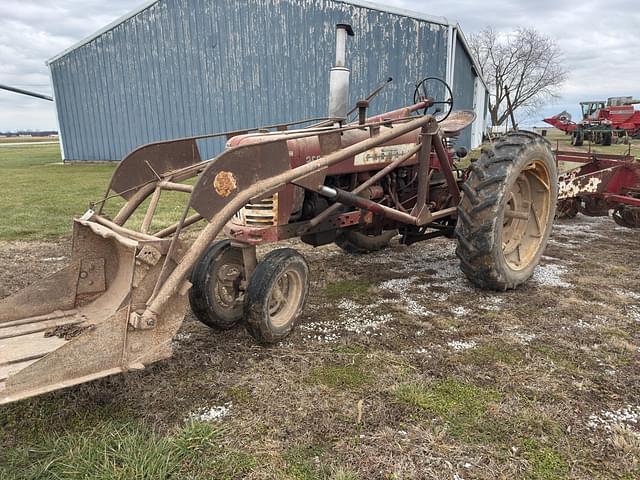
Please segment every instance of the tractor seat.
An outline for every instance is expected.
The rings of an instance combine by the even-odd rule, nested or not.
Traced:
[[[439,125],[445,136],[456,134],[471,124],[475,120],[476,116],[475,112],[471,110],[458,110],[450,113],[449,117],[439,123]]]

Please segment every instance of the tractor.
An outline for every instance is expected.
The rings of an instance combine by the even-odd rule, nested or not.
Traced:
[[[172,355],[172,342],[190,306],[197,319],[215,329],[227,329],[242,324],[261,345],[277,344],[291,332],[302,313],[310,285],[310,268],[304,257],[293,248],[276,248],[258,258],[256,246],[295,238],[317,247],[334,242],[359,262],[359,255],[386,247],[394,236],[405,245],[442,236],[455,239],[462,272],[478,287],[502,291],[518,287],[531,277],[547,244],[555,212],[558,184],[555,161],[549,143],[536,133],[520,131],[505,135],[466,168],[457,168],[464,151],[450,149],[448,141],[473,122],[475,115],[469,111],[454,111],[452,90],[440,79],[427,78],[417,83],[412,104],[380,115],[368,115],[370,97],[349,110],[348,95],[350,70],[345,66],[346,43],[353,30],[343,23],[336,28],[336,64],[330,75],[329,116],[323,118],[253,129],[156,142],[136,148],[118,164],[104,195],[74,220],[70,263],[67,267],[0,301],[0,405],[114,374],[142,368]],[[157,225],[156,211],[166,192],[185,195],[184,208],[174,223]],[[214,158],[201,159],[198,139],[227,138],[226,149]],[[107,203],[124,202],[114,214],[108,214]],[[132,218],[137,211],[142,224],[134,229]]]
[[[620,140],[628,142],[629,138],[637,138],[640,134],[640,111],[636,111],[632,105],[640,103],[640,100],[634,100],[632,96],[626,97],[612,97],[606,101],[590,101],[580,102],[583,119],[578,123],[572,122],[570,114],[566,111],[552,117],[544,119],[545,122],[571,135],[571,143],[575,146],[582,146],[585,141],[591,142],[605,146],[611,145],[615,137]]]

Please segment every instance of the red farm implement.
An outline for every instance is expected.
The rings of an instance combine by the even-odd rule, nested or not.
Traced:
[[[614,221],[619,225],[629,228],[640,228],[640,162],[630,155],[612,155],[588,152],[556,151],[557,162],[566,162],[578,165],[559,178],[559,183],[557,213],[560,218],[572,218],[579,212],[588,216],[608,216],[611,210]]]

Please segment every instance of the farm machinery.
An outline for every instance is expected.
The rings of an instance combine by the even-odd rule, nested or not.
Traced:
[[[640,103],[640,100],[635,100],[631,97],[612,97],[605,101],[590,101],[580,102],[583,117],[581,121],[577,123],[572,121],[570,114],[566,111],[549,118],[544,119],[545,122],[571,135],[571,143],[575,146],[581,146],[586,141],[607,146],[612,144],[614,137],[626,141],[630,138],[637,138],[640,134],[640,111],[635,110],[633,105]]]
[[[133,150],[118,164],[104,196],[74,221],[70,265],[0,301],[0,405],[128,370],[137,370],[172,355],[171,343],[190,306],[198,320],[218,330],[241,324],[262,344],[274,344],[287,336],[302,313],[309,287],[309,267],[302,254],[291,248],[277,248],[258,258],[256,246],[297,238],[312,247],[335,243],[348,252],[365,253],[386,247],[395,235],[406,245],[440,236],[456,238],[461,271],[479,287],[497,290],[513,289],[531,277],[548,240],[557,202],[557,170],[549,143],[533,132],[512,132],[499,140],[464,171],[456,167],[457,155],[447,147],[447,140],[472,123],[474,112],[454,111],[451,90],[442,80],[426,79],[416,85],[413,104],[381,115],[368,116],[369,101],[357,103],[357,119],[348,122],[349,71],[345,66],[345,44],[352,31],[348,25],[337,26],[336,66],[332,69],[328,117],[294,130],[308,121],[152,143]],[[184,209],[172,225],[156,225],[155,215],[167,192],[184,195]],[[198,140],[227,136],[226,149],[213,159],[201,159]],[[107,211],[112,202],[124,203],[110,216]],[[140,218],[140,227],[134,228],[132,218]]]
[[[609,216],[611,211],[614,220],[618,225],[629,228],[640,228],[640,163],[631,155],[615,155],[587,152],[555,151],[557,162],[568,162],[578,166],[559,177],[559,184],[557,214],[559,218],[574,218],[578,212],[588,216]]]

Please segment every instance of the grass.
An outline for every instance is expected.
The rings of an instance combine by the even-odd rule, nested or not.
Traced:
[[[278,479],[295,480],[358,480],[358,475],[346,468],[329,466],[323,461],[323,457],[327,455],[327,450],[323,445],[306,444],[289,447],[280,457],[284,463],[284,467],[280,469],[274,477]]]
[[[365,370],[363,366],[352,364],[347,365],[324,365],[311,370],[309,376],[311,383],[320,384],[333,388],[344,390],[350,390],[357,389],[367,384],[371,383],[374,379],[373,375]]]
[[[429,385],[425,385],[418,383],[407,383],[399,385],[394,392],[395,398],[402,403],[416,407],[430,416],[437,416],[446,423],[450,434],[455,438],[460,439],[474,441],[485,439],[487,435],[492,436],[493,421],[488,416],[491,406],[500,400],[500,395],[494,389],[479,387],[472,384],[453,379],[444,379]]]
[[[515,365],[521,363],[525,360],[523,353],[518,350],[515,346],[500,341],[496,341],[477,348],[469,350],[465,352],[462,361],[466,363],[477,365],[485,365],[498,364]]]
[[[108,164],[67,165],[62,164],[58,145],[25,145],[0,148],[0,189],[3,193],[0,197],[0,210],[2,214],[0,221],[0,240],[37,240],[59,237],[71,233],[72,218],[85,212],[91,202],[101,200],[115,167]],[[169,225],[178,219],[183,210],[186,198],[185,194],[174,192],[164,192],[153,225],[160,228]],[[148,199],[128,223],[135,228],[141,224]],[[123,203],[122,199],[116,197],[107,205],[106,214],[114,215]]]
[[[520,455],[528,462],[524,478],[530,480],[554,480],[566,478],[570,468],[563,455],[556,447],[563,435],[561,428],[557,423],[540,412],[521,409],[506,415],[499,413],[498,404],[502,399],[501,395],[495,390],[452,379],[445,379],[430,385],[415,383],[403,384],[397,387],[394,393],[397,401],[417,408],[429,417],[436,417],[446,424],[448,433],[456,440],[486,446],[492,445],[495,450],[508,457],[514,445],[519,445]]]
[[[318,465],[316,461],[324,452],[324,448],[316,445],[301,445],[289,447],[281,456],[285,463],[284,472],[285,478],[300,480],[313,480],[327,476],[326,469]]]
[[[13,240],[17,239],[30,240],[55,237],[70,233],[72,217],[83,213],[88,207],[89,201],[97,199],[103,193],[114,167],[110,165],[87,165],[79,166],[62,164],[58,145],[42,145],[40,146],[16,146],[0,148],[0,189],[3,193],[0,197],[0,210],[2,214],[0,240]]]
[[[589,145],[586,141],[582,147],[571,147],[571,135],[566,135],[560,130],[553,128],[549,128],[547,131],[547,140],[551,143],[553,148],[557,146],[559,150],[565,150],[569,147],[578,149],[582,151],[589,151],[590,147],[592,152],[607,153],[617,155],[624,155],[630,152],[636,158],[640,157],[640,143],[636,140],[632,140],[630,146],[630,151],[629,146],[622,143],[618,144],[614,143],[609,146],[605,146],[594,144]]]
[[[569,473],[569,466],[561,454],[555,449],[551,447],[543,445],[538,440],[528,439],[523,442],[523,455],[527,460],[529,465],[526,474],[526,478],[530,480],[555,480],[567,478]]]
[[[238,478],[256,468],[257,460],[250,455],[232,450],[220,445],[226,433],[220,426],[201,422],[192,422],[170,435],[161,436],[148,427],[143,425],[106,420],[91,428],[63,434],[41,432],[38,443],[11,449],[4,449],[0,454],[0,479],[26,479],[30,478],[47,479],[152,479],[183,478],[204,479],[208,478],[225,479]]]
[[[372,282],[362,279],[354,279],[350,280],[343,280],[326,284],[324,295],[331,300],[337,300],[342,298],[363,299],[369,297],[369,290],[372,285]]]

